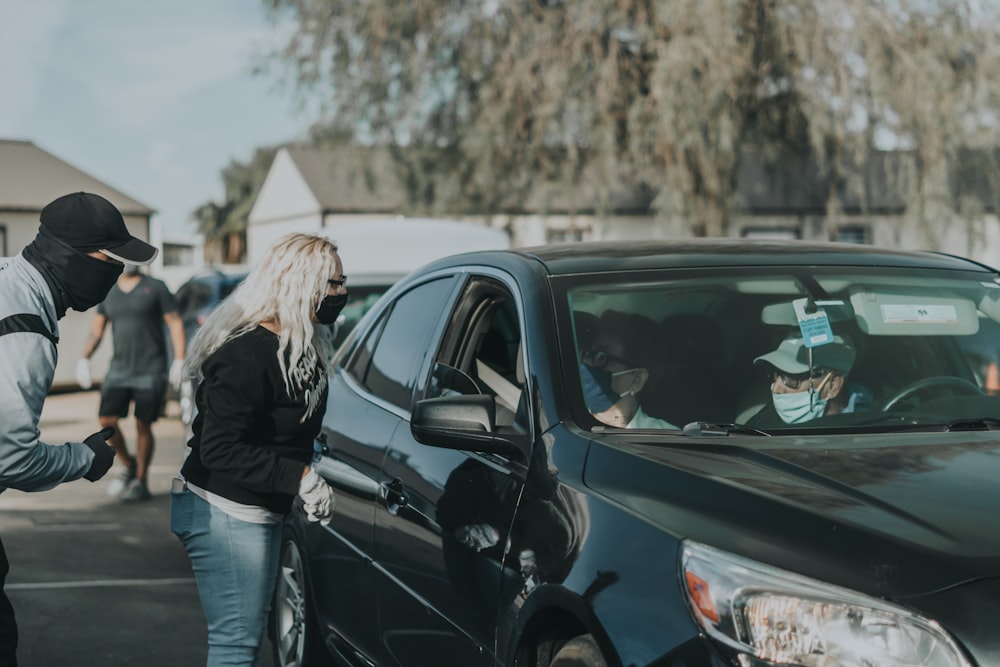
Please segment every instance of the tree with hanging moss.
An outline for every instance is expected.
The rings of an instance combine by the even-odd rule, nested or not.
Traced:
[[[528,193],[546,185],[591,190],[599,213],[605,211],[611,194],[621,188],[654,192],[653,206],[662,225],[700,235],[727,234],[737,171],[747,150],[773,161],[790,154],[808,156],[828,179],[830,224],[835,224],[843,187],[863,188],[862,177],[883,147],[896,150],[892,177],[908,203],[907,218],[933,242],[934,222],[960,214],[963,186],[954,179],[964,149],[994,150],[998,142],[997,17],[972,0],[542,0],[264,0],[277,20],[290,20],[294,28],[270,56],[305,103],[319,109],[317,124],[340,136],[398,147],[402,167],[415,180],[410,196],[427,207],[495,212],[518,209]]]
[[[205,239],[205,260],[210,264],[231,264],[244,262],[246,251],[246,235],[249,214],[277,151],[277,147],[257,148],[250,160],[245,163],[233,159],[221,172],[224,189],[223,202],[205,202],[192,213],[199,231]]]

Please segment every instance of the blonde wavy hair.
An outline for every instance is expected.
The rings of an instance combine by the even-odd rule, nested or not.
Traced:
[[[184,367],[185,375],[199,383],[203,376],[201,370],[205,360],[226,342],[246,333],[265,321],[276,321],[280,327],[277,358],[288,394],[295,397],[305,392],[307,418],[314,411],[325,386],[330,361],[334,352],[332,327],[315,324],[311,316],[327,293],[328,279],[336,274],[339,260],[336,243],[317,235],[294,233],[283,237],[274,244],[260,263],[234,291],[212,312],[189,344]],[[307,386],[315,373],[319,373],[320,381],[310,390]]]

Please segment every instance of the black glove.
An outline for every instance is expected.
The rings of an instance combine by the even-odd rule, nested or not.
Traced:
[[[92,482],[97,481],[106,474],[113,464],[115,456],[115,450],[105,441],[115,433],[114,427],[106,427],[100,431],[87,437],[83,442],[94,451],[95,456],[91,466],[84,478]]]

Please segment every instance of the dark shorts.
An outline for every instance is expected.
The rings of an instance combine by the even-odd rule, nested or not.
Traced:
[[[165,380],[156,384],[150,389],[137,389],[125,387],[102,387],[99,411],[99,417],[113,417],[123,418],[128,415],[129,405],[134,402],[134,415],[137,420],[147,423],[154,423],[161,413],[165,400],[167,384]]]

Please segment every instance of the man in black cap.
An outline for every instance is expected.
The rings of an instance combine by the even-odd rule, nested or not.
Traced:
[[[69,308],[82,312],[101,302],[116,281],[125,264],[144,265],[153,261],[158,249],[130,235],[120,212],[111,202],[95,194],[80,192],[61,196],[42,208],[38,235],[17,256],[0,261],[0,357],[3,361],[3,371],[0,375],[0,492],[10,487],[29,492],[42,491],[81,477],[93,482],[101,478],[113,464],[114,450],[105,442],[113,431],[108,428],[77,442],[54,445],[39,440],[38,423],[46,395],[50,389],[57,361],[58,321]],[[2,588],[10,565],[0,542],[0,667],[16,665],[17,630],[12,606]]]

